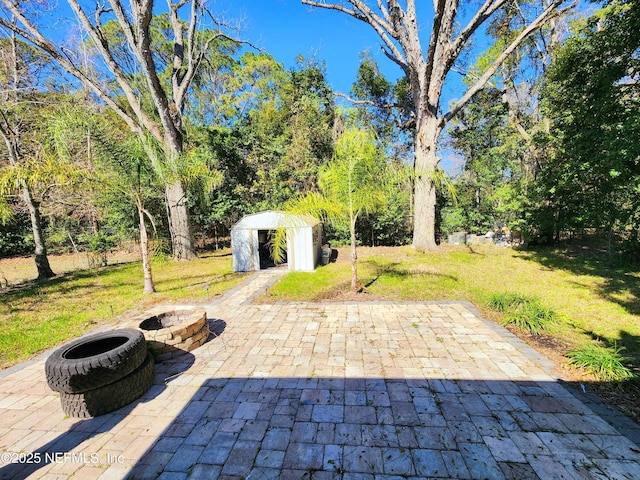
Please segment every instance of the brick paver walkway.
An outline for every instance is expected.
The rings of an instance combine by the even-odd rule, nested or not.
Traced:
[[[0,478],[148,479],[397,479],[402,478],[525,479],[640,478],[640,448],[629,439],[638,433],[637,426],[622,419],[617,430],[550,375],[550,363],[503,329],[484,320],[466,303],[251,304],[250,297],[273,281],[279,273],[259,273],[208,307],[209,318],[222,335],[180,358],[156,365],[156,383],[141,400],[110,414],[87,420],[64,418],[58,398],[46,385],[42,358],[0,375]]]

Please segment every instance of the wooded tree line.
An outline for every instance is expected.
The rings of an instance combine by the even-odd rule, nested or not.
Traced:
[[[137,238],[145,251],[149,233],[178,260],[196,256],[196,246],[220,241],[244,214],[285,205],[293,199],[321,190],[318,180],[345,132],[357,129],[373,132],[377,154],[394,180],[385,182],[385,206],[357,216],[357,237],[361,243],[391,245],[409,243],[422,250],[433,249],[441,235],[462,229],[478,234],[506,226],[538,241],[555,242],[565,233],[597,230],[639,246],[640,196],[638,74],[640,24],[635,0],[615,0],[593,5],[592,14],[574,13],[573,4],[546,0],[472,2],[460,9],[456,0],[436,0],[431,11],[417,10],[413,0],[376,2],[353,0],[335,3],[301,0],[306,4],[347,14],[368,24],[379,34],[383,51],[405,74],[396,83],[384,78],[372,56],[365,52],[345,108],[327,83],[322,60],[298,58],[295,68],[286,69],[271,56],[242,41],[242,35],[207,10],[204,0],[167,1],[166,13],[155,14],[153,0],[132,2],[130,10],[119,0],[104,3],[68,0],[79,25],[77,37],[52,38],[46,22],[47,1],[1,0],[0,29],[0,134],[3,140],[0,152],[0,215],[5,222],[0,235],[0,254],[35,252],[40,277],[53,275],[46,261],[47,247],[78,241],[101,253],[123,239]],[[443,98],[445,83],[458,75],[464,79],[457,101]],[[440,168],[442,156],[459,156],[463,168],[455,175]],[[329,239],[348,241],[351,228],[337,223],[328,229]],[[148,257],[144,258],[148,292],[153,290]],[[477,52],[478,35],[489,47]]]
[[[524,233],[529,241],[551,245],[571,235],[595,232],[628,248],[638,249],[640,238],[638,219],[640,176],[638,133],[640,114],[639,80],[640,40],[640,9],[636,1],[611,1],[603,4],[589,15],[579,17],[567,27],[566,34],[531,44],[524,64],[529,66],[528,70],[515,63],[474,99],[470,105],[456,120],[448,139],[452,148],[464,155],[463,171],[455,180],[457,200],[443,199],[443,229],[447,231],[462,229],[481,234],[504,225]]]

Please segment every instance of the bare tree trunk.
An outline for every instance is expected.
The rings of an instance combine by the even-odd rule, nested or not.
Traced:
[[[414,213],[413,247],[421,251],[437,251],[436,234],[436,185],[434,181],[434,176],[438,163],[436,152],[437,139],[439,135],[438,118],[424,115],[418,122],[414,153],[415,157]]]
[[[44,51],[64,69],[83,83],[123,120],[135,135],[150,135],[171,154],[182,154],[182,139],[184,132],[182,117],[197,70],[206,57],[210,46],[217,38],[230,38],[222,32],[213,32],[206,38],[199,39],[198,27],[207,11],[204,0],[168,0],[169,18],[173,32],[173,58],[170,89],[168,88],[156,63],[151,27],[156,2],[150,0],[131,2],[128,10],[123,0],[110,0],[106,2],[88,2],[77,0],[67,0],[83,30],[92,41],[108,72],[108,78],[116,83],[120,92],[116,95],[104,87],[103,79],[93,77],[73,62],[72,57],[59,46],[58,42],[47,39],[27,14],[21,3],[10,0],[0,0],[0,4],[17,20],[12,23],[0,15],[0,24]],[[165,189],[172,237],[173,257],[179,260],[187,260],[196,257],[189,220],[184,186],[178,181],[170,181]],[[140,94],[140,90],[127,66],[118,61],[118,52],[107,42],[106,25],[114,17],[121,29],[126,48],[133,54],[134,70],[145,78],[149,96]],[[149,110],[142,101],[142,97],[153,100]],[[183,17],[178,13],[184,8],[190,11]]]
[[[172,249],[174,260],[190,260],[196,258],[197,254],[194,245],[187,199],[184,187],[180,181],[175,181],[166,185],[165,190],[165,194],[169,218],[169,222],[172,244]]]
[[[26,184],[23,187],[23,192],[22,197],[29,210],[35,247],[34,257],[39,279],[44,279],[54,277],[55,275],[50,266],[48,259],[46,246],[43,233],[41,217],[38,203],[33,198]]]
[[[139,217],[141,253],[144,279],[144,293],[155,293],[155,288],[152,275],[149,252],[148,237],[144,215],[144,210],[140,196],[136,197],[136,204],[138,211]]]
[[[180,179],[166,182],[165,189],[165,199],[167,206],[169,224],[172,246],[172,252],[174,260],[183,261],[191,260],[197,257],[192,231],[187,195],[185,187]],[[183,152],[183,138],[181,134],[178,130],[165,133],[165,156],[168,152],[169,157],[178,158]],[[174,160],[168,160],[170,164]]]
[[[357,253],[357,249],[356,234],[355,227],[356,219],[351,215],[350,227],[351,247],[351,267],[352,271],[351,282],[351,288],[354,293],[358,291],[358,283],[357,262],[358,258]]]
[[[44,279],[54,277],[55,275],[50,266],[48,259],[46,246],[43,231],[39,204],[35,200],[27,183],[23,180],[21,183],[22,189],[22,198],[29,211],[35,247],[34,258],[38,275],[37,279]],[[10,126],[9,119],[2,113],[0,124],[0,135],[4,141],[7,148],[9,161],[11,165],[18,165],[20,158],[20,133],[19,126],[14,124]],[[18,70],[18,60],[17,37],[13,32],[10,37],[11,49],[11,63],[13,86],[11,93],[13,103],[17,104],[19,100],[18,93],[18,88],[20,80],[20,74]]]
[[[29,211],[31,220],[32,232],[34,239],[35,249],[34,256],[38,274],[38,279],[42,279],[54,277],[55,275],[51,268],[48,260],[41,219],[39,204],[35,201],[27,183],[22,181],[22,199]],[[5,142],[9,153],[9,161],[11,165],[17,165],[19,159],[16,145],[9,136],[9,128],[4,128],[4,124],[0,123],[0,135]]]

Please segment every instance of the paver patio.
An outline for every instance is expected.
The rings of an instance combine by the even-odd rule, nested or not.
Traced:
[[[640,478],[639,426],[588,401],[590,396],[570,393],[551,373],[552,364],[502,328],[483,319],[471,305],[463,302],[401,303],[339,303],[252,304],[251,296],[267,287],[279,273],[260,273],[206,307],[210,319],[223,334],[183,357],[156,364],[156,383],[141,399],[113,413],[86,420],[65,418],[57,395],[48,389],[44,376],[44,356],[0,374],[0,478],[148,479],[233,479],[395,479],[402,478],[525,479]]]

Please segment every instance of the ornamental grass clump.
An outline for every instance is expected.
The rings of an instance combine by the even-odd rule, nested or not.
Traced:
[[[516,307],[518,305],[522,304],[531,299],[531,297],[528,297],[522,294],[512,293],[494,293],[491,294],[488,302],[488,306],[492,309],[501,312],[506,312],[512,308]]]
[[[634,380],[637,378],[633,371],[624,364],[632,362],[632,359],[621,354],[625,347],[606,347],[595,344],[589,344],[579,349],[568,351],[569,363],[574,366],[585,369],[589,373],[593,375],[600,381],[607,381],[620,382]]]
[[[522,294],[510,293],[495,293],[490,296],[488,306],[494,310],[501,312],[505,314],[502,323],[506,325],[513,325],[521,330],[527,331],[533,334],[538,334],[555,321],[555,313],[549,308],[545,306],[535,297],[527,296]]]

